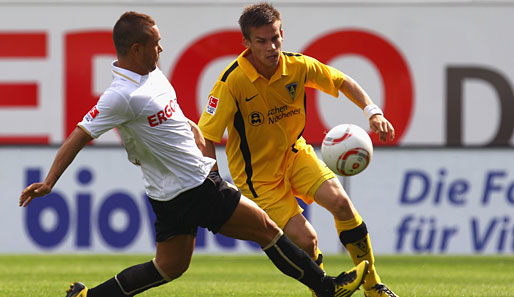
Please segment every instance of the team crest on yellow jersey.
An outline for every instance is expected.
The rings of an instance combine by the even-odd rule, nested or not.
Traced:
[[[287,88],[288,92],[294,102],[294,100],[298,83],[296,82],[295,82],[287,85],[286,86],[286,90]]]

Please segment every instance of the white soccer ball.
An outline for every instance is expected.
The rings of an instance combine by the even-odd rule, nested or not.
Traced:
[[[363,129],[356,125],[348,124],[341,124],[331,129],[324,137],[321,148],[322,159],[331,170],[338,175],[347,176],[353,176],[363,171],[369,164],[373,155],[373,147],[372,142],[367,132]]]

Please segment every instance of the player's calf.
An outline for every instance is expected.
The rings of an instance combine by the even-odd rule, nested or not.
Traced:
[[[160,272],[156,263],[154,258],[154,260],[141,264],[130,267],[124,270],[114,277],[119,286],[122,292],[127,296],[131,296],[142,292],[150,288],[158,286],[168,282],[167,277]]]
[[[339,277],[335,278],[326,275],[324,271],[319,267],[317,263],[312,260],[307,253],[296,246],[280,231],[273,241],[263,248],[264,251],[275,265],[285,274],[301,282],[313,290],[316,296],[320,297],[345,296],[350,296],[359,286],[362,282],[363,278],[366,273],[367,264],[360,265],[362,267],[355,268],[347,273],[345,277],[343,272]],[[333,295],[343,289],[349,292],[349,294],[341,295]]]
[[[154,260],[148,262],[129,267],[118,274],[114,277],[95,287],[88,290],[82,283],[74,283],[65,297],[103,297],[107,296],[112,297],[123,297],[136,295],[146,290],[163,284],[169,281],[168,277],[162,274]]]
[[[263,247],[263,250],[274,264],[285,274],[300,281],[309,287],[315,290],[322,287],[322,280],[325,276],[325,272],[311,259],[307,253],[296,246],[281,231],[267,246]]]

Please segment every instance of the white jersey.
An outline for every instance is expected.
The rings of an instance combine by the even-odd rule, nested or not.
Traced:
[[[102,95],[96,105],[83,119],[78,125],[95,139],[112,128],[117,127],[131,162],[139,166],[142,170],[147,195],[153,199],[163,201],[170,200],[185,191],[202,184],[216,160],[203,156],[196,145],[192,131],[187,119],[182,112],[177,102],[176,93],[167,79],[158,68],[147,75],[143,76],[125,69],[117,67],[115,61],[112,66],[113,80],[110,86]]]

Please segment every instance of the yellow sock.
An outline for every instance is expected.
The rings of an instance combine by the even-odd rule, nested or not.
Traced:
[[[352,243],[346,244],[346,248],[351,256],[354,263],[357,264],[366,259],[369,262],[368,273],[365,278],[365,282],[363,286],[365,290],[369,290],[376,284],[381,282],[380,278],[377,273],[375,267],[374,262],[375,262],[373,253],[368,234],[359,241]]]
[[[369,290],[376,284],[381,282],[374,265],[375,262],[373,252],[366,226],[363,222],[359,214],[356,214],[356,216],[350,220],[340,221],[336,221],[336,227],[341,241],[348,251],[355,265],[366,259],[369,262],[368,273],[365,278],[365,282],[363,286],[365,290]]]

